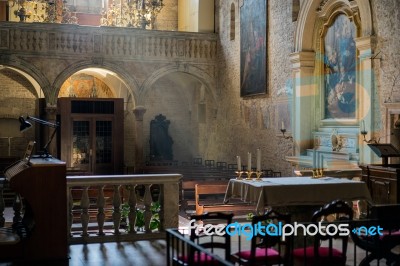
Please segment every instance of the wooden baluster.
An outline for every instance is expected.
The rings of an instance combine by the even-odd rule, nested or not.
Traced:
[[[67,199],[69,208],[68,213],[68,226],[69,236],[72,236],[72,232],[73,216],[73,205],[72,188],[70,187],[68,187],[67,190],[68,191],[67,196],[68,197]]]
[[[114,185],[113,204],[113,214],[112,214],[114,226],[114,233],[116,234],[120,234],[119,227],[120,227],[121,217],[121,212],[120,208],[121,206],[121,202],[120,189],[119,191],[120,185]]]
[[[151,232],[150,227],[150,223],[152,215],[151,210],[151,205],[152,201],[151,192],[150,187],[151,189],[151,185],[145,185],[144,203],[145,207],[144,215],[145,221],[145,230],[147,233]]]
[[[105,205],[104,188],[104,186],[100,186],[99,185],[98,190],[97,206],[98,210],[97,219],[99,231],[98,230],[98,235],[103,235],[105,234],[103,230],[104,229],[105,215],[104,209]]]
[[[136,206],[137,202],[136,193],[135,191],[136,185],[130,185],[129,187],[128,185],[129,195],[128,201],[129,207],[129,212],[128,216],[129,224],[129,233],[134,233],[136,232],[135,228],[136,218]]]
[[[16,193],[15,197],[14,198],[13,208],[14,212],[13,223],[16,223],[21,221],[22,219],[21,215],[21,211],[23,206],[21,197],[19,193]]]
[[[82,232],[81,236],[86,236],[90,235],[88,233],[89,213],[88,214],[89,205],[88,186],[85,187],[83,187],[81,201],[81,205],[80,205],[82,210],[81,213]]]

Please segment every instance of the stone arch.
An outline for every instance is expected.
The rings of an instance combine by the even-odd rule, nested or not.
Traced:
[[[314,46],[314,35],[311,33],[307,33],[307,30],[311,29],[315,29],[318,18],[318,11],[324,10],[328,10],[336,7],[339,5],[345,5],[352,9],[358,9],[359,15],[361,19],[361,37],[366,36],[371,36],[373,33],[372,17],[371,8],[369,0],[356,0],[352,1],[344,0],[334,0],[330,1],[324,1],[321,3],[318,1],[306,1],[300,8],[297,25],[295,35],[294,52],[307,51],[312,51]]]
[[[139,86],[137,80],[128,73],[124,69],[117,65],[109,62],[103,62],[103,64],[93,64],[93,62],[87,61],[81,61],[75,63],[71,65],[58,75],[53,84],[54,88],[55,88],[53,92],[52,97],[53,103],[56,103],[60,88],[66,79],[78,71],[81,70],[92,67],[105,69],[111,72],[115,73],[120,77],[122,81],[126,83],[128,89],[133,96],[134,104],[136,106],[138,101],[137,101],[139,93]]]
[[[1,60],[2,58],[0,57],[0,65],[8,66],[16,71],[23,76],[28,79],[38,92],[38,97],[42,91],[47,103],[51,90],[50,82],[42,72],[42,71],[37,68],[26,60],[19,58],[11,57],[7,60]]]
[[[181,65],[168,66],[161,68],[150,75],[143,84],[140,90],[139,98],[139,102],[142,103],[148,91],[157,80],[162,77],[170,73],[178,72],[182,72],[191,75],[205,85],[207,92],[211,95],[213,102],[214,107],[217,102],[217,100],[214,88],[215,88],[215,83],[214,78],[204,71],[194,66],[188,65],[187,64],[183,65],[179,64]]]

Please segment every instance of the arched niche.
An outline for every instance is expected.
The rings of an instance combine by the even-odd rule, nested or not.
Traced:
[[[370,126],[373,118],[369,109],[371,104],[373,91],[371,75],[359,75],[363,73],[372,73],[371,63],[367,56],[373,54],[372,19],[371,9],[369,1],[326,0],[321,2],[317,1],[304,1],[300,7],[295,35],[294,52],[290,56],[291,61],[294,92],[292,110],[294,115],[292,123],[294,142],[294,157],[287,160],[298,165],[302,158],[311,158],[310,149],[318,149],[332,133],[335,129],[340,135],[347,139],[346,145],[349,144],[347,152],[354,151],[356,155],[349,160],[367,162],[370,158],[359,139],[359,123],[362,119]],[[356,91],[357,105],[354,118],[340,121],[324,119],[324,95],[323,91],[324,79],[324,67],[323,63],[324,53],[323,45],[326,32],[339,15],[345,15],[356,27],[355,43],[357,55],[355,59],[357,67],[356,72]],[[307,159],[304,165],[311,167],[311,161]],[[361,157],[356,154],[360,150]],[[328,147],[332,143],[327,143]]]

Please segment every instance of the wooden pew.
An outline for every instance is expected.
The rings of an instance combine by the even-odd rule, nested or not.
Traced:
[[[251,204],[239,201],[232,202],[228,204],[223,203],[223,198],[225,194],[227,188],[227,184],[195,184],[195,198],[196,214],[200,215],[206,212],[210,212],[227,211],[232,212],[236,215],[242,215],[252,213],[255,211],[255,206]],[[210,200],[206,200],[202,199],[202,196],[206,196],[208,197],[213,196],[216,198]]]

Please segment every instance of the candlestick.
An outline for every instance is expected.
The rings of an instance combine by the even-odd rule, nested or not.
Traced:
[[[239,156],[237,156],[237,163],[238,171],[242,171],[241,162],[241,157]]]
[[[256,169],[259,173],[261,170],[261,151],[258,147],[257,152],[257,169]]]
[[[248,162],[247,171],[251,172],[252,171],[251,164],[251,154],[252,153],[248,152]]]
[[[284,121],[281,121],[281,130],[285,130],[285,128]]]
[[[366,131],[365,128],[365,121],[363,120],[361,121],[362,125],[361,128],[361,132],[365,132]]]

